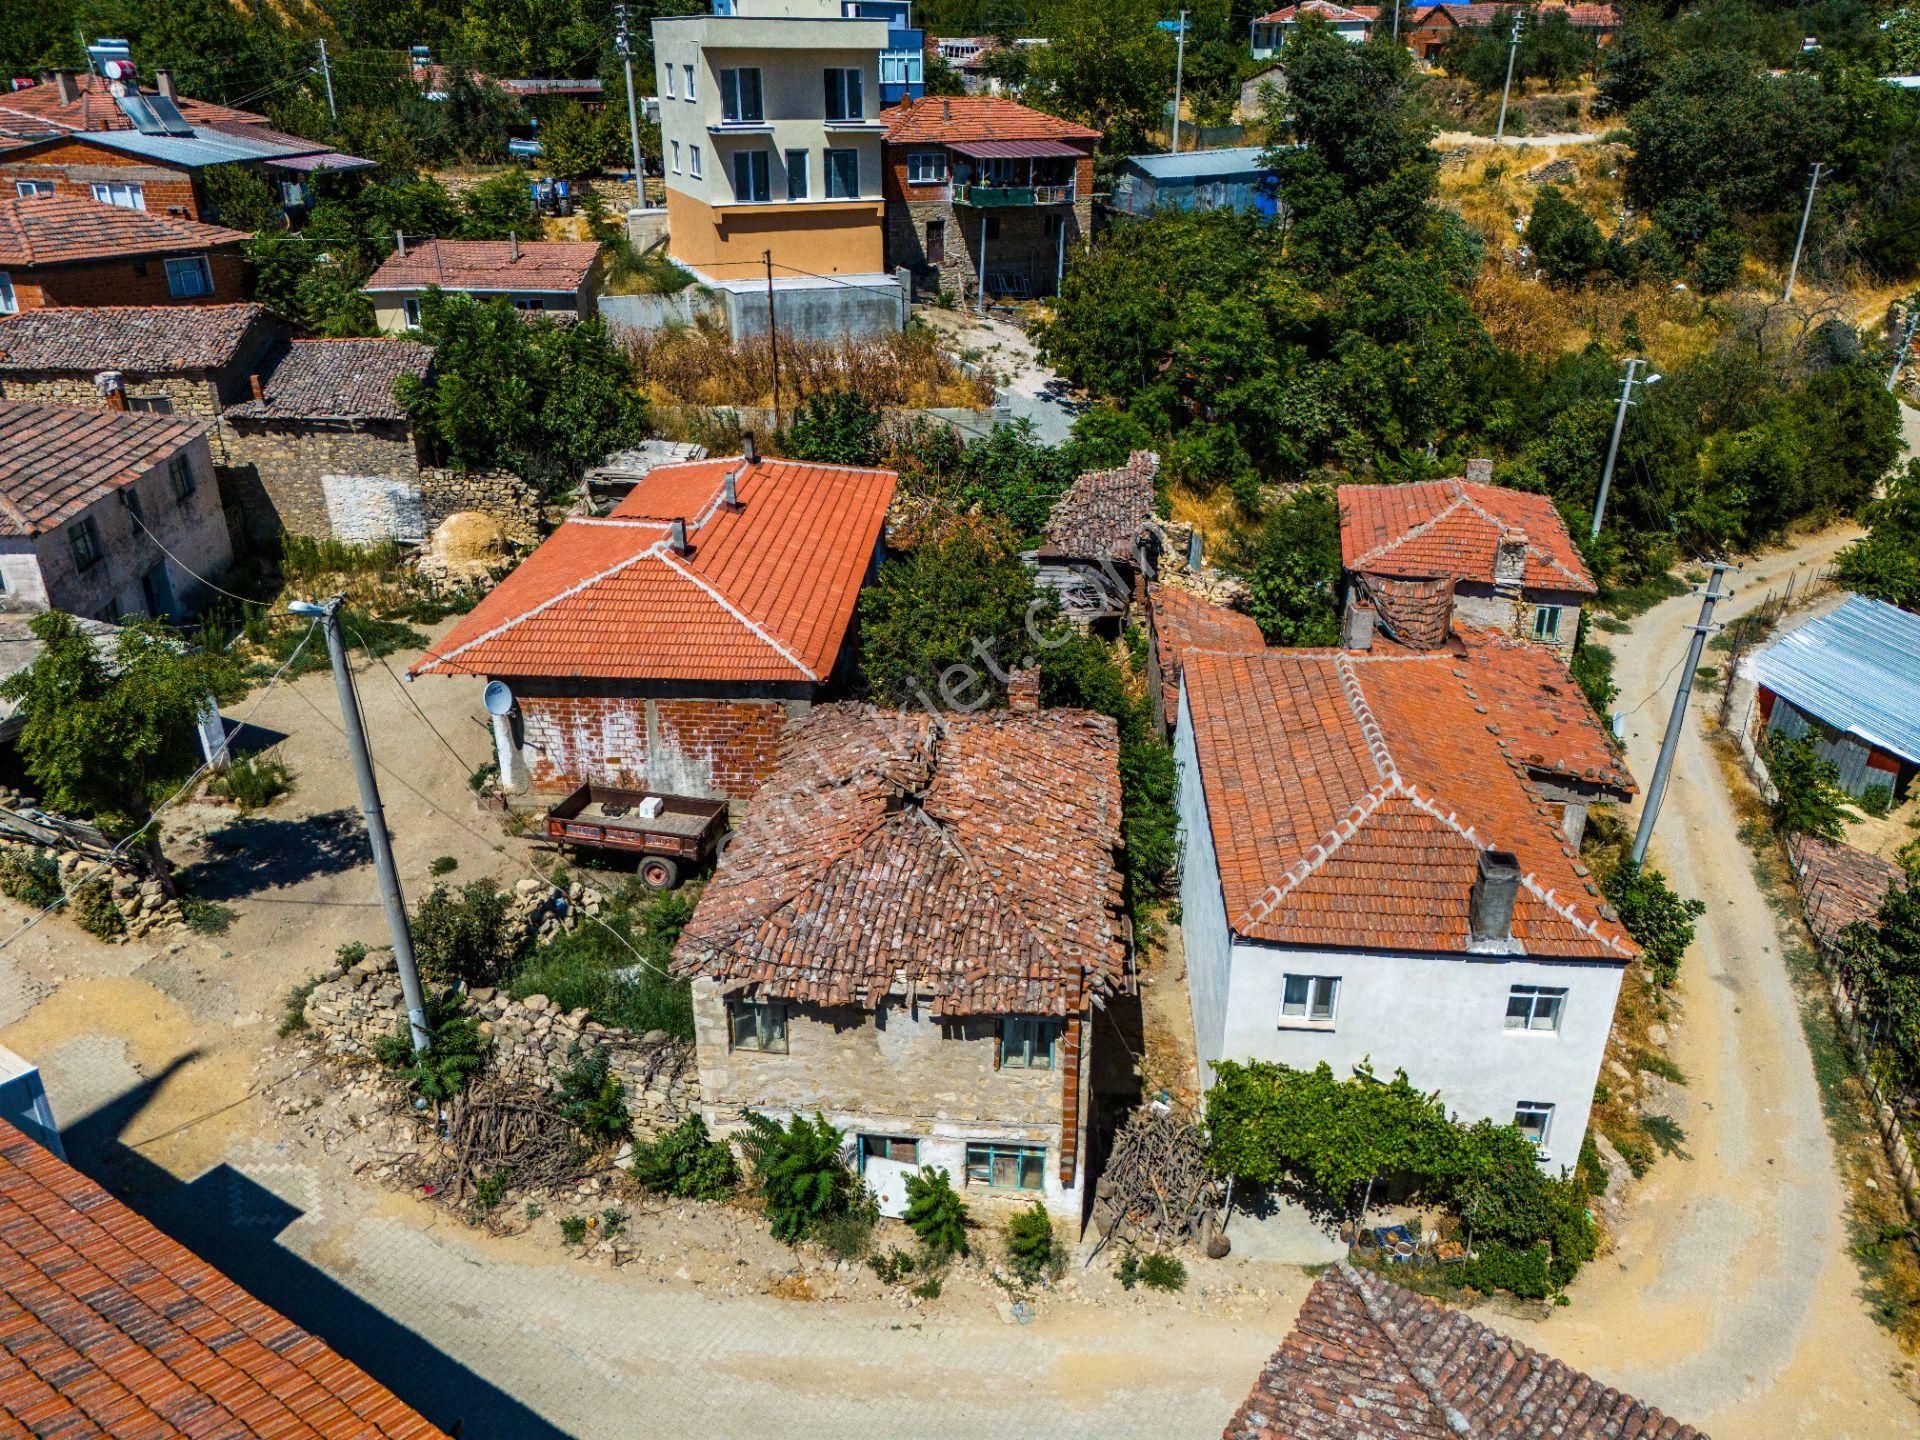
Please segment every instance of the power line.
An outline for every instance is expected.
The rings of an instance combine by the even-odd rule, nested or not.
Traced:
[[[269,608],[268,603],[227,590],[196,571],[171,550],[146,524],[143,517],[137,509],[130,505],[124,508],[139,527],[165,555],[197,581],[223,595],[248,604]]]

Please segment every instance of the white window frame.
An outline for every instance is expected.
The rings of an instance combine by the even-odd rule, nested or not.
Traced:
[[[702,147],[698,144],[689,144],[689,175],[693,178],[698,179],[703,178],[702,155]]]
[[[1551,987],[1529,984],[1515,984],[1510,989],[1503,1024],[1506,1031],[1528,1034],[1558,1034],[1561,1030],[1568,991],[1563,987]]]
[[[403,311],[407,328],[415,330],[420,329],[422,325],[422,301],[420,297],[406,297],[403,301]]]
[[[1558,641],[1562,614],[1562,606],[1537,606],[1533,613],[1533,639],[1540,641]]]
[[[771,151],[761,147],[741,149],[733,155],[732,180],[735,202],[743,204],[762,204],[771,202]]]
[[[1050,1070],[1057,1068],[1059,1046],[1064,1027],[1061,1021],[1053,1017],[1005,1016],[1001,1019],[1000,1064],[1003,1069]]]
[[[671,148],[672,172],[676,174],[682,173],[681,156],[681,142],[677,140],[670,141]]]
[[[785,1055],[789,1053],[788,1018],[787,1007],[783,1002],[740,1000],[726,1002],[729,1050],[749,1053]],[[742,1018],[752,1021],[748,1027],[741,1024]]]
[[[90,187],[92,198],[97,202],[144,212],[146,208],[143,183],[139,182],[93,182]]]
[[[907,158],[907,176],[909,185],[939,185],[948,183],[947,153],[943,150],[911,151]]]
[[[787,179],[787,198],[789,202],[798,202],[810,199],[809,153],[805,148],[785,150],[784,157]]]
[[[17,294],[11,276],[8,272],[0,271],[0,314],[16,313],[18,309]]]
[[[856,122],[864,120],[864,73],[862,67],[829,67],[824,70],[825,113],[827,120],[837,122]]]
[[[1555,1110],[1553,1103],[1523,1101],[1517,1103],[1512,1124],[1527,1138],[1534,1143],[1541,1158],[1550,1158],[1551,1129]],[[1522,1121],[1538,1121],[1537,1133]]]
[[[669,99],[677,98],[674,83],[674,66],[672,62],[668,62],[663,66],[664,74],[664,96]]]
[[[859,151],[851,147],[827,147],[824,152],[825,198],[829,200],[856,200],[860,198],[862,181],[859,160]],[[853,185],[850,193],[842,193],[836,189],[836,176],[835,157],[841,155],[852,156],[853,169]]]
[[[685,89],[684,99],[689,102],[697,101],[696,76],[696,70],[694,64],[686,62],[683,66],[684,89]]]
[[[882,85],[894,84],[909,85],[924,82],[924,55],[920,50],[897,50],[882,52],[879,63],[880,67],[879,79]]]
[[[203,255],[179,257],[169,257],[164,262],[169,295],[173,299],[193,299],[212,295],[215,289],[209,258]],[[201,288],[182,289],[182,277],[195,276]]]
[[[723,122],[741,124],[762,124],[765,117],[763,78],[760,67],[743,66],[722,68],[719,72],[719,82]],[[752,76],[751,92],[752,106],[745,104],[748,97],[745,79]]]
[[[16,198],[28,198],[54,195],[56,192],[55,181],[43,179],[21,179],[15,181]]]
[[[1282,976],[1282,991],[1278,1024],[1282,1029],[1309,1029],[1332,1030],[1336,1025],[1342,977],[1302,973],[1289,973]]]

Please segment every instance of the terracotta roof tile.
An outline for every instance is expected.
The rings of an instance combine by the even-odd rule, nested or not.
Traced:
[[[935,1014],[1068,1014],[1107,994],[1131,989],[1116,851],[1121,842],[1117,728],[1111,718],[1073,709],[930,717],[841,703],[819,708],[787,734],[775,772],[755,795],[675,952],[676,973],[748,984],[767,996],[827,1005],[875,1006],[896,982],[929,996]]]
[[[833,672],[863,580],[874,556],[896,480],[893,472],[764,459],[751,466],[733,457],[657,467],[641,480],[608,518],[568,520],[415,665],[413,673],[819,683]],[[669,521],[687,521],[689,553],[671,551]],[[735,509],[721,503],[723,480],[729,471],[740,471]]]
[[[1343,561],[1346,570],[1412,578],[1451,576],[1457,580],[1492,584],[1497,547],[1503,535],[1525,536],[1524,585],[1593,594],[1597,588],[1549,497],[1458,479],[1398,485],[1343,485],[1338,488]]]
[[[1045,529],[1045,551],[1073,558],[1132,560],[1141,536],[1154,519],[1155,487],[1160,461],[1155,451],[1132,451],[1126,464],[1118,468],[1084,473],[1057,499]]]
[[[231,419],[404,419],[406,413],[394,395],[394,381],[404,376],[423,377],[429,369],[433,352],[426,344],[399,338],[310,339],[292,342],[262,383],[266,398],[235,405],[226,412]]]
[[[1789,840],[1788,849],[1808,928],[1822,945],[1831,947],[1850,923],[1874,921],[1891,888],[1905,883],[1905,872],[1891,862],[1859,848],[1798,834]]]
[[[18,90],[0,91],[0,128],[19,130],[25,128],[24,122],[71,131],[129,130],[135,128],[111,95],[103,78],[90,72],[73,76],[77,96],[70,102],[61,102],[56,84],[42,83]],[[184,97],[175,97],[182,117],[191,123],[263,123],[265,118],[255,113]],[[154,89],[142,87],[142,95],[158,94]]]
[[[989,140],[1057,139],[1099,141],[1102,133],[1001,97],[977,95],[973,96],[929,97],[907,101],[883,111],[880,118],[889,124],[886,140],[889,144],[924,143],[948,143]]]
[[[1638,950],[1602,906],[1560,830],[1553,810],[1528,784],[1525,758],[1538,739],[1476,699],[1472,675],[1452,654],[1380,656],[1328,651],[1273,650],[1235,654],[1194,650],[1182,659],[1204,794],[1227,908],[1236,934],[1277,943],[1462,953],[1468,946],[1470,897],[1482,850],[1501,849],[1517,855],[1524,879],[1514,915],[1513,933],[1530,955],[1626,960]]]
[[[71,409],[0,400],[0,535],[36,535],[56,527],[112,491],[141,476],[211,428],[212,422],[185,416]]]
[[[1451,669],[1463,672],[1470,699],[1500,723],[1502,734],[1510,740],[1509,753],[1531,769],[1610,788],[1623,800],[1637,788],[1625,762],[1622,748],[1601,723],[1551,647],[1513,639],[1494,633],[1468,630]]]
[[[1293,20],[1299,12],[1303,11],[1320,16],[1330,23],[1355,20],[1374,21],[1379,15],[1379,6],[1344,7],[1326,0],[1304,0],[1301,4],[1289,6],[1258,17],[1253,23],[1266,24],[1284,24]]]
[[[216,369],[234,360],[253,328],[267,317],[264,307],[254,303],[198,306],[141,306],[53,307],[23,311],[0,319],[0,371],[76,370],[92,372],[123,370],[149,374]]]
[[[1182,652],[1192,648],[1220,651],[1261,651],[1267,647],[1257,624],[1250,616],[1206,600],[1190,592],[1158,583],[1148,584],[1148,611],[1162,677],[1164,714],[1170,725],[1177,713]]]
[[[1265,1367],[1248,1398],[1223,1433],[1223,1440],[1532,1440],[1706,1440],[1701,1432],[1455,1311],[1342,1261],[1315,1280],[1293,1329]]]
[[[28,268],[115,257],[206,251],[236,245],[251,238],[244,232],[102,203],[68,194],[19,198],[0,198],[0,264]]]
[[[0,1120],[0,1413],[10,1434],[127,1440],[181,1440],[209,1436],[271,1440],[445,1440],[445,1436],[379,1384],[254,1298],[9,1124]]]
[[[576,293],[585,283],[602,249],[598,242],[488,241],[434,240],[390,256],[364,285],[366,291],[417,290],[432,287],[461,292],[521,292]]]

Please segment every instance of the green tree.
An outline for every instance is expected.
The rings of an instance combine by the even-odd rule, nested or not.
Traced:
[[[1270,643],[1285,646],[1326,646],[1340,643],[1340,618],[1338,608],[1341,560],[1337,503],[1332,490],[1306,487],[1267,511],[1258,529],[1237,539],[1236,558],[1251,592],[1249,611]]]
[[[942,1257],[967,1254],[967,1207],[952,1185],[947,1170],[924,1167],[905,1177],[907,1205],[904,1218],[931,1256]]]
[[[575,103],[561,102],[547,110],[539,131],[543,151],[540,164],[553,176],[572,180],[598,174],[620,154],[620,137],[606,119],[614,113],[611,108],[597,113]]]
[[[211,213],[203,219],[234,229],[256,232],[281,227],[284,212],[266,181],[256,172],[238,165],[209,166],[201,175]]]
[[[1537,193],[1525,238],[1547,280],[1561,285],[1577,285],[1585,282],[1606,261],[1606,242],[1594,220],[1559,185],[1547,185]]]
[[[1770,807],[1775,827],[1783,836],[1802,835],[1837,841],[1844,835],[1846,795],[1839,787],[1838,766],[1819,755],[1813,736],[1790,737],[1781,731],[1769,730],[1761,750],[1776,795]]]
[[[739,1185],[739,1173],[729,1144],[711,1139],[701,1115],[694,1112],[652,1142],[635,1146],[632,1175],[647,1190],[681,1199],[721,1200],[727,1198]]]
[[[1072,6],[1060,12],[1049,45],[1037,48],[1028,60],[1023,102],[1100,130],[1102,151],[1111,154],[1127,155],[1145,149],[1149,134],[1161,128],[1163,108],[1171,98],[1175,47],[1173,37],[1156,27],[1162,12],[1145,0],[1109,0],[1101,5]]]
[[[840,389],[808,395],[795,413],[783,440],[787,451],[794,459],[816,463],[871,467],[878,462],[881,450],[880,433],[885,413],[856,390]]]
[[[965,93],[964,85],[958,72],[937,52],[929,50],[925,57],[923,73],[925,96],[957,96]]]
[[[843,1156],[844,1133],[817,1115],[811,1121],[796,1113],[784,1128],[762,1114],[747,1111],[740,1144],[753,1166],[755,1183],[763,1198],[774,1237],[792,1246],[808,1238],[820,1224],[849,1210],[858,1182]]]
[[[424,1055],[415,1054],[409,1021],[403,1015],[392,1034],[380,1037],[374,1044],[375,1059],[389,1068],[404,1071],[409,1087],[424,1099],[438,1104],[455,1098],[484,1066],[489,1043],[479,1030],[477,1018],[463,1009],[463,999],[456,990],[428,993],[424,1013],[431,1044]]]
[[[513,915],[512,896],[491,879],[479,879],[456,892],[439,882],[417,904],[409,926],[422,977],[437,984],[498,985],[522,953],[527,937]]]
[[[1912,610],[1920,610],[1920,461],[1912,461],[1888,478],[1883,496],[1868,507],[1864,517],[1869,527],[1867,536],[1842,550],[1836,560],[1835,579],[1847,589]]]
[[[1872,922],[1854,922],[1843,931],[1838,944],[1838,957],[1849,988],[1870,1027],[1893,1058],[1899,1077],[1908,1088],[1920,1084],[1920,884],[1911,883],[1890,888]]]
[[[1659,986],[1668,987],[1676,980],[1680,963],[1694,937],[1697,919],[1705,912],[1705,902],[1691,897],[1683,899],[1670,887],[1661,871],[1627,860],[1602,879],[1602,892],[1616,910],[1629,935],[1642,947],[1642,958]]]
[[[541,231],[540,221],[533,207],[526,175],[517,167],[490,177],[466,192],[460,202],[463,213],[458,229],[459,238],[475,240],[505,240],[511,235],[537,239]]]

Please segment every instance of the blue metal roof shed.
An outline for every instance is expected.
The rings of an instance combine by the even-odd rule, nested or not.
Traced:
[[[1795,718],[1773,703],[1768,727],[1796,734],[1808,732],[1807,719],[1838,734],[1838,741],[1819,736],[1822,751],[1841,765],[1843,784],[1856,795],[1865,783],[1892,784],[1883,761],[1878,779],[1851,773],[1870,764],[1872,750],[1898,762],[1902,779],[1920,762],[1920,616],[1881,601],[1853,595],[1838,609],[1779,638],[1756,654],[1753,664],[1756,683],[1805,718]]]
[[[1117,210],[1142,216],[1162,207],[1182,209],[1229,209],[1251,211],[1270,217],[1277,213],[1277,187],[1271,171],[1261,163],[1266,147],[1246,146],[1209,150],[1130,156],[1123,161],[1113,197]]]

